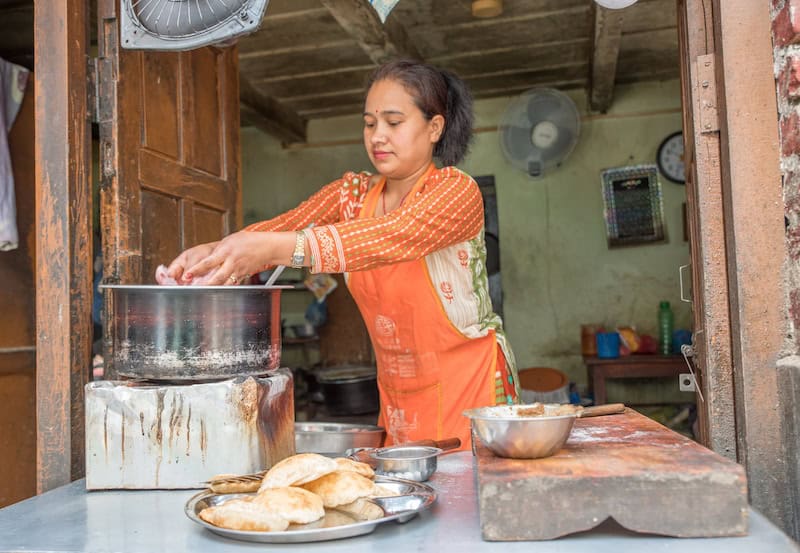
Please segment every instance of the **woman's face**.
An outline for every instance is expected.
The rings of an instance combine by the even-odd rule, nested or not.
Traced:
[[[415,104],[412,97],[399,82],[391,80],[382,80],[374,83],[368,93],[365,104],[364,119],[364,143],[369,157],[378,172],[390,178],[400,179],[413,174],[431,162],[434,147],[440,136],[444,125],[444,118],[440,115],[436,115],[429,121],[424,118],[423,114]]]

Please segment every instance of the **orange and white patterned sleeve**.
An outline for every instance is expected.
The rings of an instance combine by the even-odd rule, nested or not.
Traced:
[[[432,174],[415,196],[408,203],[384,216],[349,220],[304,230],[312,258],[312,272],[336,273],[371,269],[377,266],[419,259],[433,252],[477,236],[484,226],[483,201],[478,186],[472,178],[453,167],[447,167]]]
[[[324,225],[337,222],[340,218],[340,206],[343,186],[348,178],[352,180],[354,174],[347,173],[344,177],[325,186],[295,208],[271,219],[252,224],[244,228],[245,231],[295,231],[303,229],[312,224],[317,225]]]

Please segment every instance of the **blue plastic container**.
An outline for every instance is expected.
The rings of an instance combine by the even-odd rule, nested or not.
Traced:
[[[620,354],[620,335],[616,332],[610,332],[606,333],[596,333],[597,351],[597,356],[600,358],[618,358]]]

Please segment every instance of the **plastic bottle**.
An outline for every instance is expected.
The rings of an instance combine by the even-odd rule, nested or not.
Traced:
[[[672,338],[674,323],[674,316],[668,301],[661,301],[659,307],[658,317],[659,337],[659,347],[658,352],[663,355],[668,355],[673,353],[672,346]]]

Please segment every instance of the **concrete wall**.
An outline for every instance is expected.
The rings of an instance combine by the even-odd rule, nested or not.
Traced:
[[[580,358],[580,324],[635,325],[641,332],[656,333],[656,313],[660,299],[672,302],[677,328],[690,328],[691,316],[689,304],[679,302],[678,267],[689,262],[688,243],[683,240],[682,204],[685,200],[685,187],[662,179],[667,240],[658,244],[609,249],[606,243],[600,175],[605,168],[654,162],[658,145],[665,136],[681,128],[680,91],[677,80],[617,87],[613,108],[605,115],[587,115],[587,100],[582,90],[570,94],[584,115],[579,143],[562,167],[536,181],[513,168],[503,157],[495,127],[511,98],[476,101],[477,138],[462,168],[472,175],[494,175],[496,179],[506,327],[520,367],[553,366],[565,371],[574,382],[585,383],[585,370]],[[245,223],[269,217],[293,206],[320,187],[350,169],[372,169],[361,144],[361,117],[342,117],[310,123],[309,145],[301,149],[282,149],[273,139],[252,128],[242,130],[243,194]],[[652,388],[654,393],[663,397],[665,386]],[[683,393],[676,398],[692,402],[692,396]],[[608,389],[613,400],[618,388]],[[669,389],[674,392],[678,383],[669,383]]]

